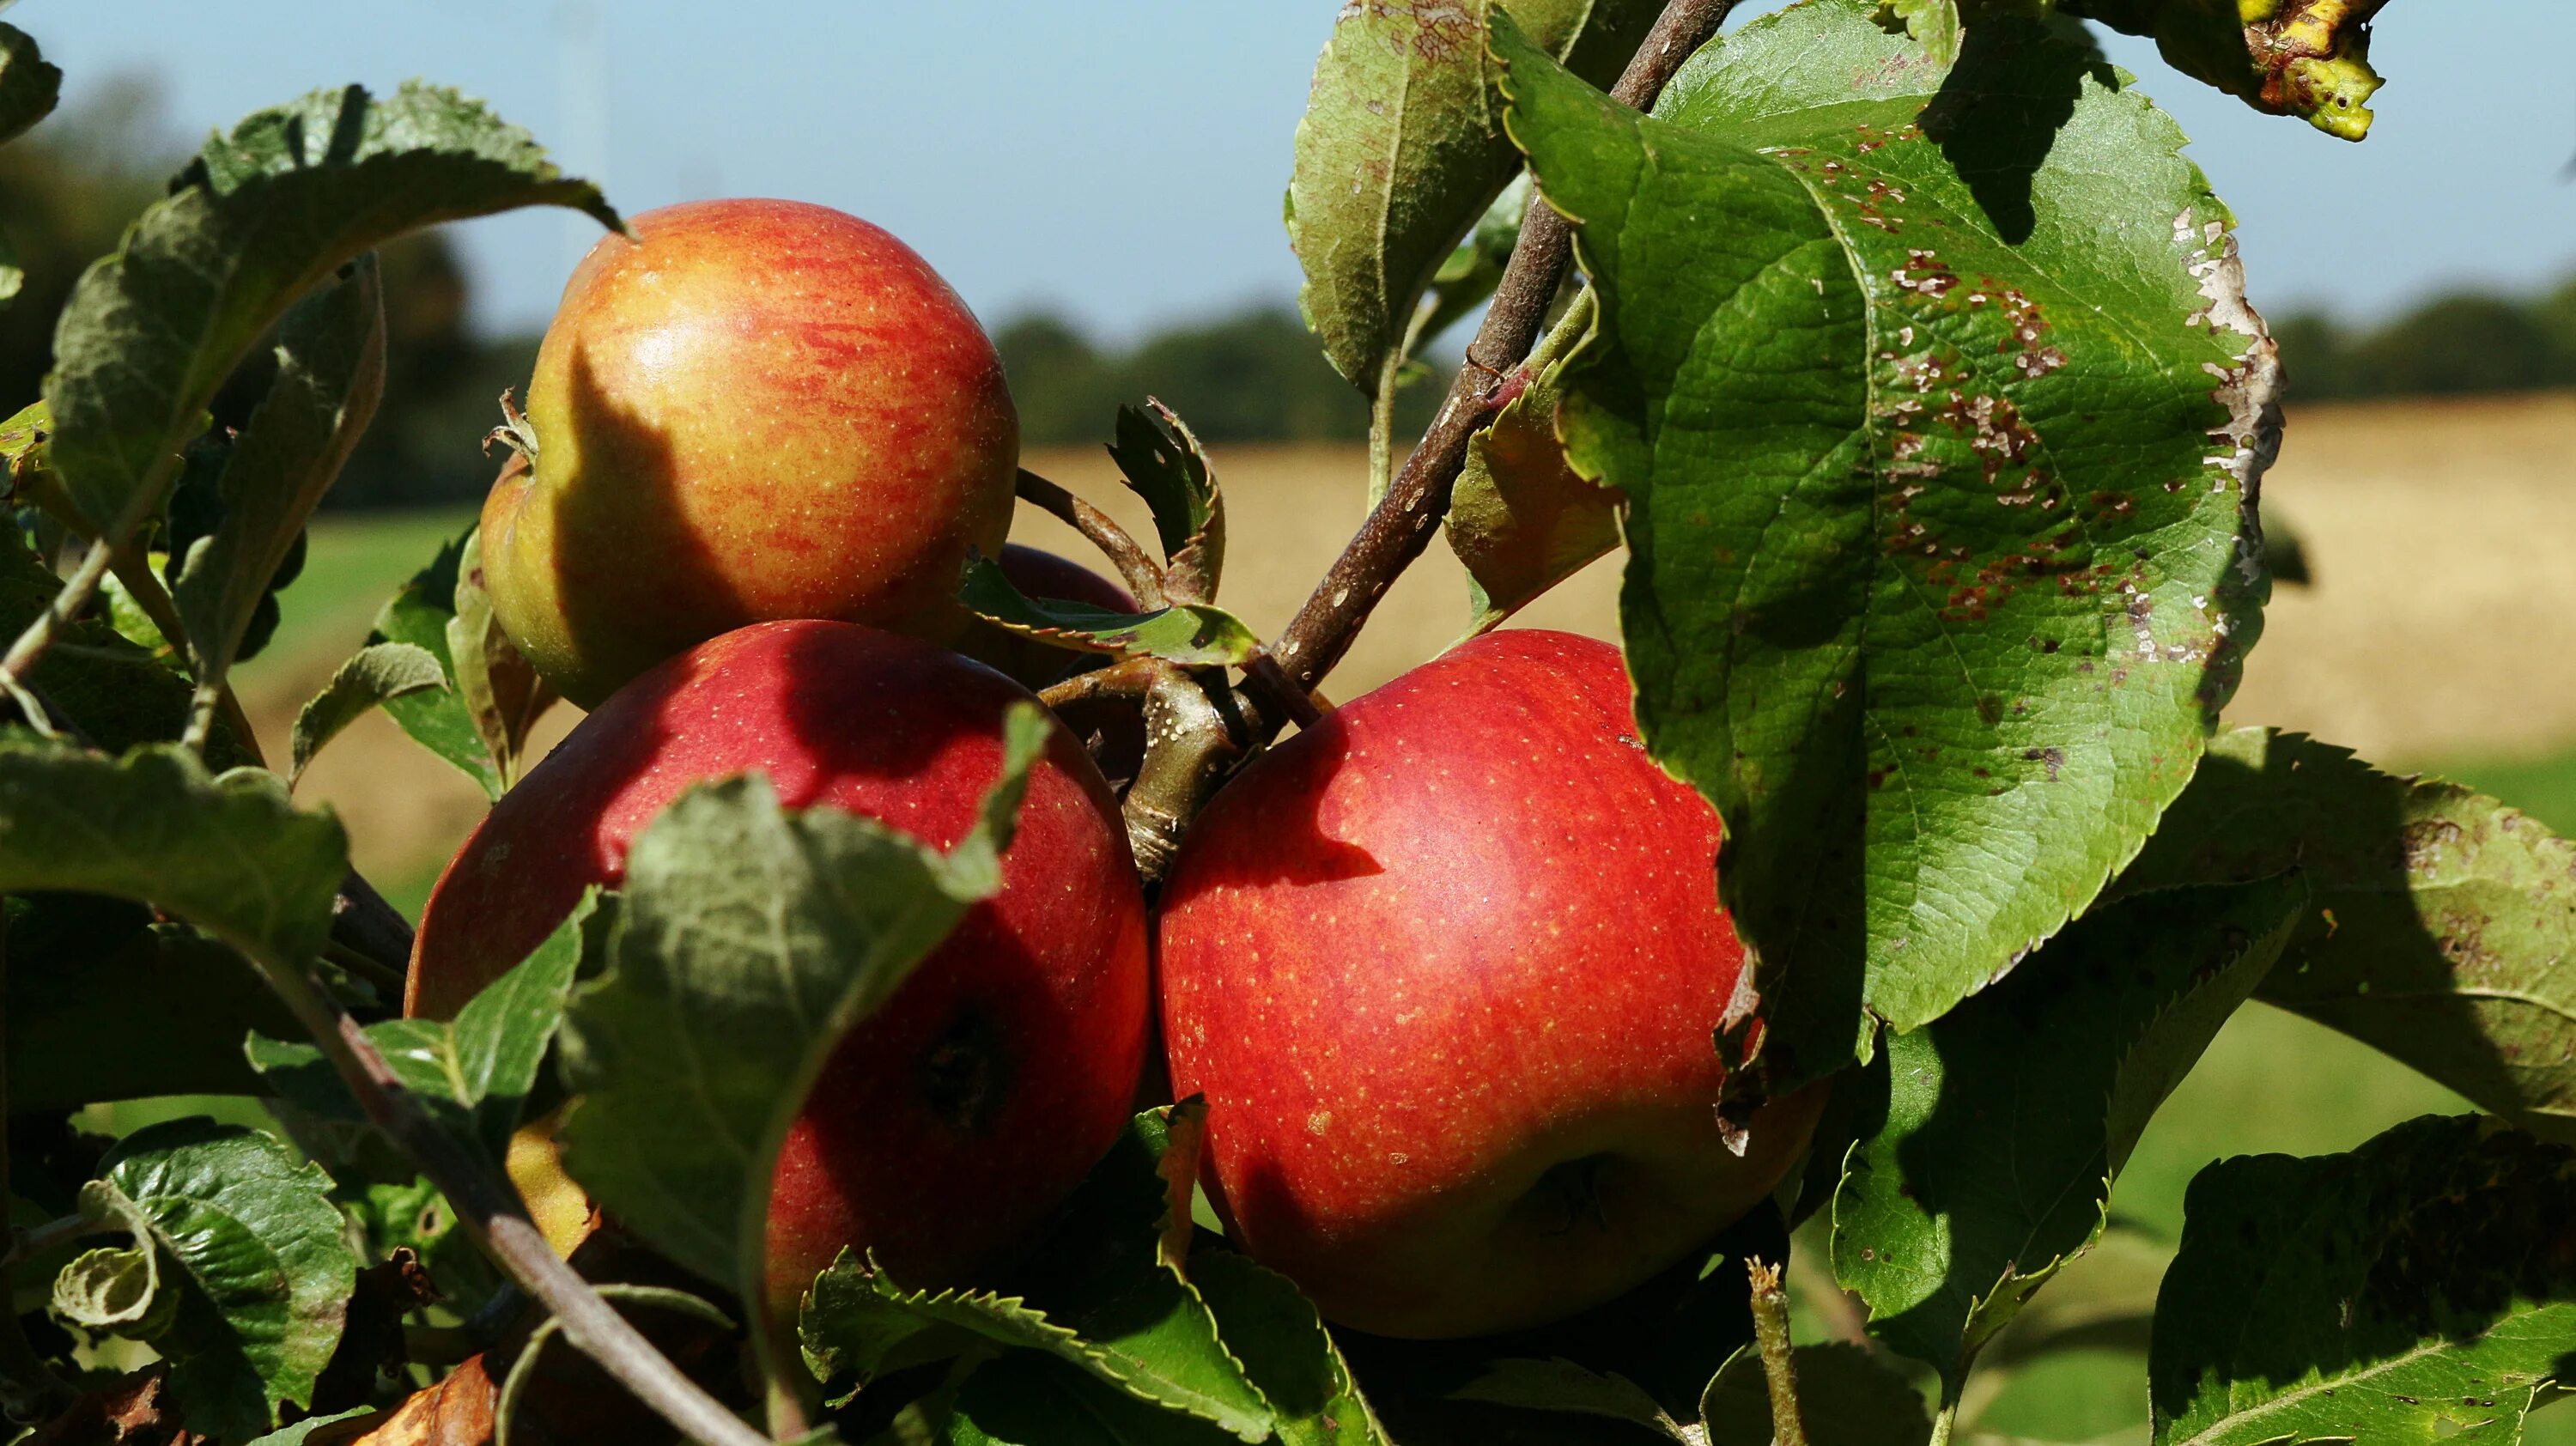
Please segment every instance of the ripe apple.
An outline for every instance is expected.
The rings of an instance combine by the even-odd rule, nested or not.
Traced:
[[[1713,1041],[1745,960],[1715,891],[1719,820],[1701,797],[1660,770],[1636,740],[1629,683],[1615,647],[1569,634],[1518,630],[1477,638],[1333,712],[1246,768],[1195,822],[1166,885],[1158,931],[1162,1020],[1174,1090],[1207,1096],[1206,1183],[1241,1247],[1296,1280],[1332,1321],[1377,1334],[1431,1339],[1542,1325],[1609,1300],[1668,1266],[1770,1194],[1804,1151],[1822,1096],[1771,1101],[1752,1120],[1745,1154],[1730,1152],[1715,1111],[1725,1074]]]
[[[704,639],[758,621],[799,617],[855,620],[949,642],[966,622],[953,597],[967,548],[999,549],[1012,512],[1019,428],[997,353],[967,307],[918,255],[879,227],[826,207],[768,199],[674,205],[632,219],[637,238],[605,237],[575,269],[542,344],[527,398],[534,466],[497,482],[483,510],[483,560],[495,612],[511,640],[566,697],[587,708],[654,664]]]
[[[1009,1246],[1075,1186],[1123,1128],[1146,1050],[1150,1005],[1144,901],[1117,812],[1099,772],[1061,728],[1033,771],[998,896],[976,907],[880,1011],[860,1023],[831,1057],[789,1138],[775,1177],[769,1243],[771,1306],[785,1310],[844,1244],[873,1249],[898,1281],[948,1285]],[[698,781],[760,769],[789,808],[830,807],[881,820],[943,849],[963,838],[1001,765],[1003,715],[1026,692],[989,669],[927,643],[844,622],[796,621],[756,625],[715,638],[645,674],[592,713],[492,809],[437,882],[417,933],[407,1010],[444,1018],[537,945],[591,884],[618,885],[632,838],[672,799]]]

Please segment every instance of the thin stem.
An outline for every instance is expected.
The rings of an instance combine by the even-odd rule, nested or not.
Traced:
[[[1153,661],[1149,659],[1128,659],[1114,664],[1080,673],[1040,690],[1036,696],[1049,708],[1057,709],[1088,701],[1111,699],[1142,700],[1150,691],[1154,675]]]
[[[95,1235],[115,1233],[122,1228],[114,1222],[73,1215],[55,1219],[39,1226],[13,1231],[12,1241],[5,1254],[0,1256],[0,1270],[42,1257],[69,1242]],[[0,1162],[0,1185],[5,1185],[5,1162]]]
[[[359,872],[352,868],[345,876],[334,902],[331,941],[347,948],[386,969],[407,975],[415,935],[411,926]]]
[[[478,1247],[561,1322],[563,1334],[645,1404],[699,1446],[764,1446],[764,1438],[684,1375],[552,1251],[512,1187],[451,1139],[410,1095],[352,1017],[315,987],[302,970],[261,959],[267,976],[331,1060],[369,1116],[442,1191]]]
[[[65,580],[53,603],[26,627],[0,660],[0,673],[12,682],[21,682],[54,642],[56,636],[89,601],[113,561],[114,549],[104,540],[94,541],[73,574]]]
[[[1340,661],[1387,587],[1424,551],[1445,513],[1471,437],[1486,424],[1495,408],[1495,394],[1535,344],[1569,264],[1569,229],[1561,216],[1534,192],[1511,258],[1440,413],[1359,530],[1292,621],[1274,651],[1283,668],[1302,686],[1312,688]],[[1735,0],[1670,0],[1611,94],[1631,108],[1648,108],[1686,58],[1714,35]]]
[[[1260,685],[1302,730],[1313,727],[1323,719],[1323,713],[1310,694],[1293,680],[1267,651],[1257,652],[1242,668],[1248,678]]]
[[[1757,1258],[1747,1260],[1751,1307],[1758,1348],[1766,1379],[1773,1420],[1774,1446],[1807,1446],[1797,1388],[1788,1297],[1782,1288],[1780,1271]]]
[[[192,668],[203,669],[204,662],[170,593],[142,550],[130,546],[118,551],[112,564],[114,573],[138,606],[168,642],[189,659]],[[240,747],[255,766],[266,767],[264,751],[227,675],[209,679],[199,676],[181,743],[202,757],[214,721],[219,715],[235,734]]]
[[[1392,475],[1396,403],[1399,377],[1412,339],[1408,331],[1407,345],[1390,350],[1376,382],[1376,390],[1372,397],[1369,436],[1369,495],[1373,504],[1386,493]]]
[[[1017,474],[1016,494],[1077,529],[1109,558],[1142,606],[1149,609],[1166,606],[1162,569],[1121,525],[1105,512],[1052,481],[1023,468]]]

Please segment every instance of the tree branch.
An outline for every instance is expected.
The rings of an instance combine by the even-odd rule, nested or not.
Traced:
[[[479,1248],[560,1321],[563,1334],[650,1408],[699,1446],[768,1446],[764,1438],[689,1379],[552,1251],[513,1188],[463,1149],[410,1095],[352,1017],[299,970],[272,965],[265,972],[337,1069],[368,1115],[440,1189]]]
[[[1439,414],[1372,512],[1282,635],[1273,651],[1290,679],[1310,690],[1339,662],[1387,588],[1423,552],[1445,515],[1472,436],[1489,421],[1508,372],[1528,357],[1568,268],[1569,227],[1534,190],[1518,239],[1485,317]],[[1610,94],[1622,104],[1648,109],[1686,58],[1714,35],[1736,0],[1671,0]]]
[[[1781,1272],[1757,1258],[1747,1260],[1751,1306],[1760,1358],[1765,1374],[1772,1411],[1774,1446],[1807,1446],[1796,1382],[1788,1300],[1781,1284]]]
[[[1016,494],[1077,529],[1110,559],[1141,606],[1150,609],[1166,606],[1162,569],[1121,525],[1106,513],[1052,481],[1024,468],[1017,473]]]

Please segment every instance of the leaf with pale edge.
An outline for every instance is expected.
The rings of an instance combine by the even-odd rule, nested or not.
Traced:
[[[1491,423],[1472,437],[1445,522],[1448,541],[1468,574],[1471,630],[1487,630],[1618,545],[1618,494],[1582,477],[1568,464],[1556,423],[1564,360],[1589,331],[1595,310],[1587,290],[1497,394],[1507,399]]]
[[[1259,648],[1258,639],[1246,624],[1229,612],[1208,604],[1186,603],[1132,615],[1069,600],[1033,599],[1021,592],[997,563],[970,551],[958,596],[964,607],[1002,628],[1065,648],[1124,657],[1146,656],[1190,666],[1231,666],[1247,662]]]
[[[1028,776],[1052,726],[1034,705],[1020,705],[1006,722],[1005,760],[975,829],[947,856],[879,823],[827,808],[787,814],[762,775],[696,786],[668,807],[633,841],[606,974],[576,991],[561,1031],[563,1074],[584,1097],[562,1130],[565,1169],[627,1226],[680,1264],[760,1299],[771,1183],[784,1136],[833,1046],[892,993],[973,904],[993,894]]]
[[[365,1033],[405,1087],[445,1129],[497,1169],[506,1162],[509,1144],[564,1014],[598,896],[595,892],[525,960],[481,991],[450,1022],[408,1017],[367,1026]],[[322,1120],[357,1125],[368,1119],[335,1068],[314,1045],[254,1035],[248,1045],[248,1059],[282,1098]]]
[[[1221,575],[1225,544],[1225,517],[1222,497],[1209,459],[1193,433],[1170,408],[1150,397],[1145,408],[1120,406],[1110,452],[1129,488],[1148,504],[1165,557],[1172,571],[1165,586],[1177,597],[1193,602],[1214,599]]]
[[[1890,1095],[1884,1127],[1851,1147],[1833,1203],[1832,1257],[1836,1277],[1867,1302],[1875,1335],[1961,1381],[1976,1353],[2067,1260],[2088,1249],[2102,1228],[2110,1185],[2151,1116],[2269,969],[2307,906],[2306,888],[2295,875],[2256,883],[2158,892],[2097,909],[2017,966],[2012,976],[1931,1026],[1887,1041]]]
[[[1761,1060],[1729,1082],[1741,1093],[1831,1074],[1869,1049],[1875,1020],[1906,1031],[1938,1018],[2084,909],[2188,781],[2210,719],[2232,691],[2267,592],[2249,489],[2277,438],[2275,351],[2245,303],[2227,214],[2180,151],[2180,130],[2081,49],[2036,24],[2000,21],[1947,77],[1857,0],[1813,0],[1746,26],[1696,55],[1645,119],[1581,84],[1503,24],[1512,125],[1550,202],[1568,215],[1602,310],[1595,336],[1569,366],[1558,426],[1576,468],[1627,493],[1624,639],[1650,751],[1709,796],[1730,827],[1720,884],[1758,967]]]
[[[1161,1247],[1167,1225],[1186,1218],[1186,1205],[1174,1205],[1165,1163],[1191,1167],[1176,1178],[1194,1180],[1196,1131],[1205,1106],[1196,1100],[1140,1115],[1078,1193],[1041,1258],[1081,1262],[1026,1297],[963,1291],[909,1292],[848,1253],[816,1279],[804,1302],[799,1333],[808,1366],[823,1380],[864,1383],[908,1367],[953,1357],[975,1344],[1044,1354],[1079,1369],[1088,1379],[1083,1396],[1107,1393],[1204,1422],[1249,1443],[1287,1429],[1226,1339],[1209,1301]],[[1275,1303],[1260,1297],[1260,1283],[1228,1275],[1227,1284],[1241,1286],[1246,1335],[1260,1343],[1262,1367],[1292,1388],[1306,1384],[1313,1359],[1282,1358],[1295,1346],[1276,1329]]]
[[[2394,1128],[2347,1154],[2306,1158],[2272,1155],[2229,1159],[2203,1170],[2188,1189],[2183,1240],[2158,1296],[2149,1369],[2155,1446],[2255,1446],[2280,1441],[2357,1440],[2373,1443],[2513,1443],[2538,1386],[2565,1378],[2576,1353],[2576,1260],[2565,1247],[2576,1212],[2576,1152],[2475,1117],[2426,1117]]]
[[[342,663],[324,689],[302,707],[294,723],[291,738],[290,784],[299,778],[320,749],[367,712],[418,691],[447,688],[447,676],[437,656],[418,646],[400,643],[377,643],[365,647]]]
[[[65,889],[145,901],[216,935],[271,967],[300,968],[324,948],[337,892],[348,868],[345,833],[333,815],[297,812],[275,775],[247,767],[211,777],[191,753],[174,745],[150,745],[118,758],[63,745],[0,740],[0,892]]]
[[[385,328],[378,264],[369,256],[360,258],[340,281],[294,305],[280,326],[276,377],[228,452],[218,485],[224,517],[213,533],[195,541],[174,569],[171,592],[187,631],[199,681],[219,680],[229,671],[253,617],[311,513],[338,474],[374,414],[385,380]]]
[[[1376,396],[1428,282],[1518,167],[1503,125],[1496,66],[1486,46],[1486,14],[1504,10],[1553,55],[1569,56],[1578,73],[1606,84],[1635,50],[1661,6],[1649,0],[1467,0],[1445,4],[1345,5],[1314,71],[1307,108],[1296,133],[1285,221],[1305,278],[1299,302],[1333,366],[1365,394]]]
[[[175,471],[177,452],[240,357],[303,293],[360,254],[403,232],[541,203],[575,207],[613,228],[622,224],[594,186],[561,177],[527,134],[452,91],[413,83],[384,98],[357,87],[317,91],[287,106],[260,112],[208,141],[174,186],[126,232],[120,251],[91,267],[76,287],[57,326],[54,369],[45,386],[56,424],[51,454],[74,503],[97,533],[129,533],[158,508]]]
[[[477,530],[470,527],[463,536],[442,545],[430,564],[408,580],[380,609],[368,645],[405,644],[428,652],[439,664],[444,687],[436,691],[421,689],[386,697],[383,705],[388,715],[416,742],[473,779],[493,799],[503,790],[500,773],[457,684],[457,668],[450,650],[449,629],[455,618],[462,559]]]
[[[2479,1104],[2546,1136],[2576,1141],[2576,847],[2519,812],[2455,784],[2384,775],[2345,750],[2298,735],[2251,727],[2222,735],[2147,849],[2114,887],[2123,892],[2254,878],[2297,866],[2314,889],[2315,910],[2294,936],[2257,997],[2358,1038]]]
[[[1905,1379],[1863,1347],[1839,1342],[1798,1345],[1792,1355],[1801,1419],[1809,1446],[1926,1446],[1933,1427],[1922,1397]],[[1763,1365],[1755,1349],[1746,1347],[1730,1359],[1711,1382],[1701,1404],[1706,1446],[1768,1446],[1775,1440],[1771,1402]]]
[[[309,1406],[315,1381],[337,1344],[356,1273],[327,1174],[260,1132],[196,1118],[147,1127],[121,1140],[101,1162],[102,1176],[82,1188],[82,1214],[129,1229],[158,1262],[156,1286],[178,1294],[173,1307],[150,1302],[133,1325],[111,1325],[118,1333],[149,1325],[148,1341],[170,1364],[171,1385],[191,1431],[240,1439],[268,1430],[278,1402]]]
[[[316,1433],[332,1426],[376,1414],[376,1407],[360,1407],[326,1416],[309,1418],[250,1442],[246,1446],[305,1446]],[[337,1441],[340,1435],[336,1433],[330,1439]]]

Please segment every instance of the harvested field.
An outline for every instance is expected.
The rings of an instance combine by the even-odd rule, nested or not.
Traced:
[[[2303,538],[2318,582],[2279,590],[2232,718],[2305,729],[2393,765],[2534,753],[2576,741],[2576,638],[2576,396],[2304,409],[2293,415],[2286,452],[2267,485],[2266,512]],[[1364,458],[1356,448],[1234,448],[1218,455],[1235,540],[1224,597],[1266,636],[1284,624],[1363,513]],[[362,638],[374,608],[463,516],[451,519],[330,522],[316,530],[312,578],[287,597],[289,625],[276,650],[245,673],[246,697],[273,754],[282,754],[294,710]],[[482,808],[479,792],[376,717],[354,729],[321,758],[299,791],[340,807],[352,830],[361,867],[411,899]],[[1396,585],[1327,691],[1340,699],[1365,691],[1457,638],[1466,617],[1463,577],[1443,545]],[[1525,612],[1517,622],[1616,637],[1617,560],[1601,561]],[[1098,451],[1035,454],[1029,463],[1147,533],[1144,514]],[[1015,539],[1088,559],[1087,545],[1055,520],[1024,508]],[[571,723],[566,709],[549,723],[549,740]]]

